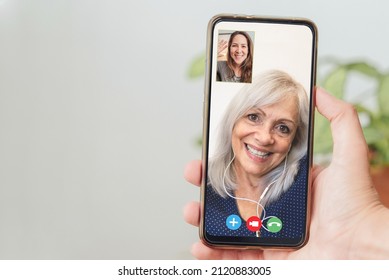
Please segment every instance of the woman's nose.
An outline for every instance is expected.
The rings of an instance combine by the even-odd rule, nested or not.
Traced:
[[[261,128],[256,130],[255,135],[255,139],[258,144],[264,146],[274,144],[274,140],[273,135],[271,130],[265,127],[263,127]]]

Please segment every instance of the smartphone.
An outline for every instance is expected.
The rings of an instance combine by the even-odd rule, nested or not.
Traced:
[[[201,192],[201,210],[200,237],[207,245],[219,247],[266,248],[283,248],[294,249],[302,247],[308,240],[313,131],[315,82],[316,78],[317,29],[314,23],[308,19],[288,18],[278,18],[223,14],[213,17],[208,24],[206,70],[204,102],[203,157],[203,173]]]

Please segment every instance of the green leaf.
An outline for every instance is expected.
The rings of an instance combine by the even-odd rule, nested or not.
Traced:
[[[324,117],[318,113],[316,113],[315,116],[314,137],[314,153],[316,154],[327,155],[331,153],[332,153],[332,147],[333,145],[331,132],[330,125],[329,121]]]
[[[384,76],[383,76],[380,82],[377,94],[378,102],[381,114],[385,116],[389,116],[389,74],[388,74]]]
[[[388,154],[389,146],[389,141],[382,139],[381,140],[374,143],[373,146],[375,149],[376,153],[374,161],[375,164],[382,165],[388,165],[389,161],[389,152]]]
[[[323,81],[323,87],[330,93],[338,98],[342,99],[344,93],[345,83],[347,75],[347,70],[346,66],[340,65],[327,75],[327,76]]]
[[[383,133],[376,129],[378,128],[368,126],[363,129],[363,131],[367,144],[370,145],[375,143],[383,139]]]
[[[389,121],[389,116],[381,116],[372,119],[370,125],[364,129],[364,133],[367,141],[370,146],[374,149],[375,153],[374,164],[383,165],[389,165],[389,129],[388,125]]]
[[[189,68],[188,73],[188,77],[191,78],[196,78],[201,77],[204,75],[205,71],[205,54],[201,54],[194,59],[193,60]]]
[[[348,70],[353,71],[360,72],[360,73],[373,78],[379,78],[381,75],[381,73],[373,66],[365,62],[354,62],[356,63],[351,63],[347,65],[345,65]]]
[[[360,112],[369,114],[369,116],[373,114],[372,113],[371,110],[370,110],[362,104],[358,103],[355,103],[354,106],[357,111]]]

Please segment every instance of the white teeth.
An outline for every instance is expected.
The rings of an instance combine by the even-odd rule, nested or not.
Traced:
[[[262,152],[255,149],[248,145],[246,145],[247,148],[249,152],[253,155],[258,157],[265,158],[269,156],[271,154],[268,152]]]

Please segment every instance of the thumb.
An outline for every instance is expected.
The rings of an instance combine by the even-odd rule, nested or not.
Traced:
[[[359,163],[368,168],[369,163],[368,160],[368,149],[359,120],[358,115],[354,107],[350,104],[334,97],[329,94],[321,88],[317,88],[316,93],[316,106],[320,114],[321,114],[330,121],[333,140],[333,161],[341,160],[342,164],[354,164]]]

